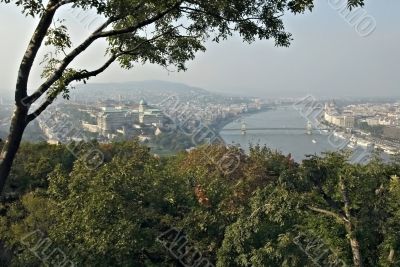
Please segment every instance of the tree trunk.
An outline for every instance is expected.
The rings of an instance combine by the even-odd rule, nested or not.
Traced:
[[[362,266],[362,262],[360,248],[358,240],[355,238],[350,238],[350,243],[353,255],[353,262],[356,267],[360,267]]]
[[[21,142],[22,137],[25,129],[27,125],[27,117],[28,109],[25,107],[17,105],[11,121],[10,131],[8,136],[6,140],[0,155],[0,195],[2,194],[4,189],[7,178],[10,173],[12,164]]]
[[[344,210],[346,219],[345,226],[346,231],[349,239],[353,257],[353,263],[355,267],[361,267],[363,266],[361,253],[360,246],[358,240],[356,236],[355,226],[353,223],[353,217],[351,213],[350,206],[350,201],[345,181],[342,175],[339,179],[339,184],[344,204]]]
[[[10,131],[0,155],[0,196],[3,192],[4,188],[7,179],[10,173],[12,164],[21,142],[24,131],[28,123],[28,111],[32,102],[27,101],[27,86],[29,77],[32,67],[34,61],[50,26],[53,20],[56,11],[59,6],[55,5],[60,1],[51,0],[42,14],[38,24],[34,32],[22,59],[19,69],[16,85],[15,98],[15,110],[11,122]]]
[[[346,230],[349,237],[350,244],[352,252],[353,258],[353,263],[355,267],[363,267],[360,247],[358,240],[355,236],[351,222],[347,224],[346,225]]]
[[[394,263],[395,251],[393,248],[391,248],[389,253],[388,260],[391,265]]]

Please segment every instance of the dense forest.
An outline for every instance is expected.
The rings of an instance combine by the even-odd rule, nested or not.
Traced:
[[[24,143],[19,151],[0,206],[0,266],[134,266],[399,266],[400,239],[400,160],[385,163],[376,158],[366,165],[349,164],[345,154],[331,153],[320,156],[311,156],[299,163],[294,162],[290,155],[286,156],[265,147],[253,146],[248,154],[235,147],[216,146],[203,146],[191,151],[167,157],[156,156],[146,147],[135,141],[108,144],[75,144],[81,153],[70,154],[71,146]],[[104,154],[104,162],[96,168],[88,168],[85,150],[94,147]],[[235,164],[226,160],[226,154],[236,159]]]

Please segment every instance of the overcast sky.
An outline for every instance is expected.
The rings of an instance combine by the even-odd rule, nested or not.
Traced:
[[[329,3],[338,0],[317,0],[316,7],[313,12],[302,15],[286,17],[287,29],[293,34],[294,40],[290,48],[275,48],[272,41],[259,41],[253,44],[242,43],[240,39],[234,38],[219,44],[207,44],[207,52],[198,54],[197,58],[188,64],[189,70],[184,73],[169,72],[156,66],[148,65],[130,70],[122,70],[115,64],[107,72],[91,81],[96,82],[112,82],[154,79],[181,82],[213,91],[252,95],[264,97],[273,96],[300,96],[311,93],[320,96],[400,96],[400,17],[397,13],[400,9],[400,0],[366,1],[366,13],[376,20],[376,30],[366,37],[362,37]],[[20,14],[19,10],[11,5],[0,4],[0,35],[2,39],[0,43],[0,93],[12,92],[19,62],[35,25],[35,21]],[[103,62],[102,43],[98,45],[79,59],[80,67],[87,68],[97,66]],[[87,24],[81,22],[66,9],[61,15],[68,19],[76,41],[90,33]],[[32,89],[39,81],[39,71],[35,71],[31,81]]]

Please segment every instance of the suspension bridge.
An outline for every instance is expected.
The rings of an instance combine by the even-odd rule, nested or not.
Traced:
[[[249,131],[297,131],[301,130],[306,132],[306,133],[311,135],[314,129],[313,125],[309,121],[305,127],[247,127],[245,122],[242,122],[241,127],[239,128],[226,128],[221,130],[221,132],[235,131],[239,131],[243,134],[245,134]],[[318,128],[319,132],[321,130],[330,130],[330,128]]]

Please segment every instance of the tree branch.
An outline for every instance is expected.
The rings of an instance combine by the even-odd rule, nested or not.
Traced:
[[[175,29],[179,27],[179,26],[174,27],[174,28],[167,31],[163,33],[152,37],[151,39],[145,40],[136,45],[134,48],[127,51],[120,49],[118,53],[113,54],[108,61],[107,61],[99,68],[93,71],[82,71],[75,74],[70,77],[64,81],[64,86],[67,87],[71,82],[90,78],[96,76],[104,71],[120,56],[128,54],[132,54],[136,51],[143,45],[147,43],[150,43],[162,37],[171,32]],[[50,96],[34,112],[28,115],[28,122],[30,122],[39,116],[48,106],[52,104],[57,97],[59,93]]]
[[[61,78],[63,73],[70,63],[79,55],[84,51],[99,37],[95,35],[105,29],[108,25],[114,21],[114,18],[110,18],[97,29],[82,43],[67,55],[60,64],[58,68],[54,72],[32,95],[27,98],[25,102],[31,104],[33,103],[43,95],[59,78]]]
[[[55,9],[57,9],[62,6],[67,4],[72,3],[75,1],[73,0],[63,0],[61,1],[60,1],[56,4],[54,6]]]
[[[111,18],[109,19],[95,31],[81,44],[68,54],[63,60],[60,65],[48,79],[30,96],[26,98],[25,102],[28,104],[32,104],[42,96],[59,78],[61,78],[63,73],[70,63],[79,55],[84,51],[96,40],[100,38],[109,37],[120,34],[127,33],[131,32],[151,24],[156,21],[160,19],[166,15],[170,12],[179,7],[182,2],[183,1],[179,1],[171,7],[159,13],[153,17],[142,21],[133,26],[118,30],[102,31],[113,22],[114,22],[122,18]]]
[[[340,176],[339,179],[339,185],[342,195],[344,205],[344,209],[345,213],[346,216],[349,221],[352,219],[351,209],[350,206],[350,202],[346,185],[345,186],[345,182],[342,176]]]
[[[187,7],[181,7],[181,10],[186,13],[192,13],[194,12],[202,14],[211,16],[218,19],[227,21],[228,22],[243,22],[255,20],[259,20],[262,18],[260,17],[252,17],[236,19],[229,19],[218,14],[214,13],[199,9],[189,7],[185,6]]]
[[[317,186],[317,190],[320,195],[321,193],[321,195],[324,200],[328,205],[329,206],[334,209],[338,211],[342,209],[341,208],[338,202],[333,199],[328,195],[326,194],[321,185],[321,184],[318,183]]]
[[[341,215],[334,212],[319,208],[311,206],[308,206],[309,209],[313,211],[327,215],[331,217],[333,217],[342,223],[347,223],[348,221],[346,217]]]
[[[143,40],[143,41],[139,43],[133,48],[129,50],[121,50],[123,49],[119,48],[119,55],[117,56],[120,56],[124,54],[130,54],[136,51],[142,46],[145,44],[147,44],[157,40],[163,37],[168,34],[173,33],[173,31],[181,27],[183,25],[178,25],[164,32],[154,36],[152,38]],[[196,38],[193,36],[188,36],[178,35],[173,36],[176,38]]]
[[[101,67],[95,70],[91,71],[83,71],[79,72],[74,75],[73,75],[64,81],[64,86],[66,87],[70,85],[73,81],[77,81],[90,78],[96,76],[101,73],[105,71],[120,55],[114,55],[109,58]],[[46,101],[41,104],[33,113],[29,114],[27,119],[29,123],[30,122],[37,118],[48,106],[52,104],[57,97],[59,93],[55,94],[47,97]]]
[[[178,1],[177,3],[163,11],[148,19],[142,21],[133,26],[121,29],[116,29],[108,31],[105,31],[97,34],[98,37],[109,37],[117,35],[129,33],[146,26],[151,24],[162,18],[166,15],[179,7],[183,1]]]
[[[16,86],[15,99],[17,106],[22,107],[26,107],[30,104],[23,101],[27,94],[27,87],[28,81],[32,67],[34,61],[41,46],[54,17],[56,10],[55,6],[53,1],[50,1],[47,6],[43,13],[29,43],[24,55],[20,64]]]

